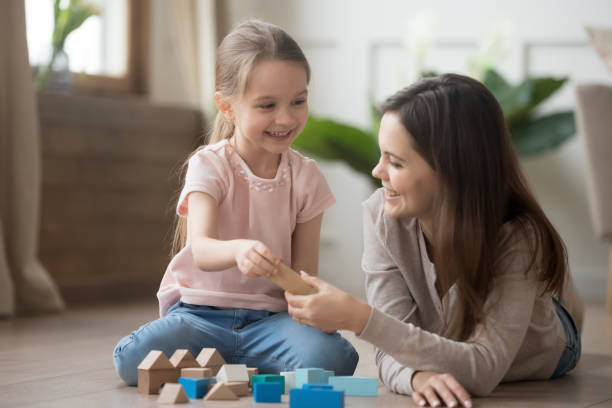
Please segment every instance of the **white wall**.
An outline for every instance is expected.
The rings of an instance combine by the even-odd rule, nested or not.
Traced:
[[[312,113],[331,117],[364,127],[369,127],[368,96],[373,94],[378,102],[405,84],[401,79],[409,64],[401,45],[407,26],[421,12],[432,12],[436,22],[435,36],[425,66],[438,71],[467,72],[467,61],[476,51],[481,41],[503,19],[513,27],[507,54],[497,68],[511,80],[518,80],[528,73],[539,75],[569,75],[572,81],[542,109],[549,110],[574,106],[573,88],[576,83],[591,82],[612,83],[612,77],[589,44],[584,28],[585,24],[604,27],[612,26],[612,1],[600,0],[480,1],[476,0],[452,1],[377,0],[301,0],[231,0],[228,4],[231,25],[252,16],[283,26],[301,44],[313,68],[310,105]],[[595,237],[591,227],[585,192],[583,147],[578,137],[557,151],[521,162],[538,199],[564,239],[568,248],[573,275],[580,290],[590,300],[601,300],[604,296],[609,248]],[[338,286],[359,296],[363,287],[360,265],[361,249],[361,202],[372,192],[368,182],[342,164],[321,164],[339,203],[326,213],[322,234],[321,275]]]

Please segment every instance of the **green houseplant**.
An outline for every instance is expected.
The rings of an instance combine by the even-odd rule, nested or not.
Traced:
[[[54,71],[64,71],[69,77],[68,58],[64,51],[64,47],[66,39],[72,32],[80,27],[89,17],[100,14],[100,10],[94,6],[82,0],[70,0],[67,6],[63,8],[61,6],[61,0],[54,0],[54,26],[52,34],[50,57],[48,63],[40,68],[37,75],[35,84],[37,89],[43,89],[47,87],[52,77]]]
[[[557,92],[566,82],[568,78],[540,77],[528,77],[517,84],[512,84],[493,68],[486,69],[481,80],[500,102],[505,118],[511,133],[513,143],[519,156],[533,156],[555,149],[576,134],[573,110],[541,115],[537,110],[541,103]],[[370,175],[380,155],[377,141],[377,135],[380,122],[380,117],[374,103],[371,101],[372,121],[372,129],[366,130],[333,120],[311,116],[308,120],[304,130],[293,144],[297,149],[324,160],[341,160],[358,172],[368,177],[375,187],[380,183]],[[436,75],[432,71],[425,76]]]

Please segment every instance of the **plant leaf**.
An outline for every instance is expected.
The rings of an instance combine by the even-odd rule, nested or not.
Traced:
[[[333,120],[310,116],[303,131],[294,142],[293,147],[305,153],[324,160],[339,160],[343,161],[355,170],[369,178],[376,186],[378,181],[371,176],[371,172],[379,160],[380,155],[375,136],[356,127],[340,123]]]
[[[512,140],[518,154],[522,156],[531,156],[541,154],[560,146],[575,135],[576,131],[574,116],[573,111],[565,111],[551,114],[534,119],[511,128]]]

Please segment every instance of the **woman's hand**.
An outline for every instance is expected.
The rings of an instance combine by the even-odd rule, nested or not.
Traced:
[[[278,265],[281,261],[281,258],[277,256],[265,245],[262,242],[254,240],[236,240],[234,245],[234,256],[238,269],[247,276],[252,277],[269,277],[278,273]]]
[[[413,392],[412,397],[415,403],[421,406],[429,405],[433,407],[441,406],[441,401],[448,407],[456,407],[461,406],[470,408],[472,404],[469,393],[461,385],[451,374],[441,374],[436,372],[426,371],[419,371],[414,374],[412,378],[412,384]]]
[[[307,324],[328,333],[343,329],[351,330],[358,334],[363,330],[369,318],[371,310],[369,306],[358,301],[346,293],[318,278],[309,275],[302,271],[301,276],[304,281],[318,289],[317,294],[302,296],[285,292],[285,297],[288,303],[288,311],[295,321],[302,324]]]

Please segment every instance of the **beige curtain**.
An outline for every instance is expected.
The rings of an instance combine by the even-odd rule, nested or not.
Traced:
[[[24,1],[1,1],[0,6],[0,92],[0,316],[8,316],[27,311],[55,311],[63,309],[64,305],[57,289],[52,280],[37,258],[37,249],[39,226],[41,163],[38,122],[35,98],[27,50]]]
[[[201,109],[208,119],[212,113],[213,109],[214,79],[214,65],[217,40],[218,18],[218,8],[216,0],[152,0],[151,20],[151,53],[149,87],[151,100],[158,103],[190,106]]]

